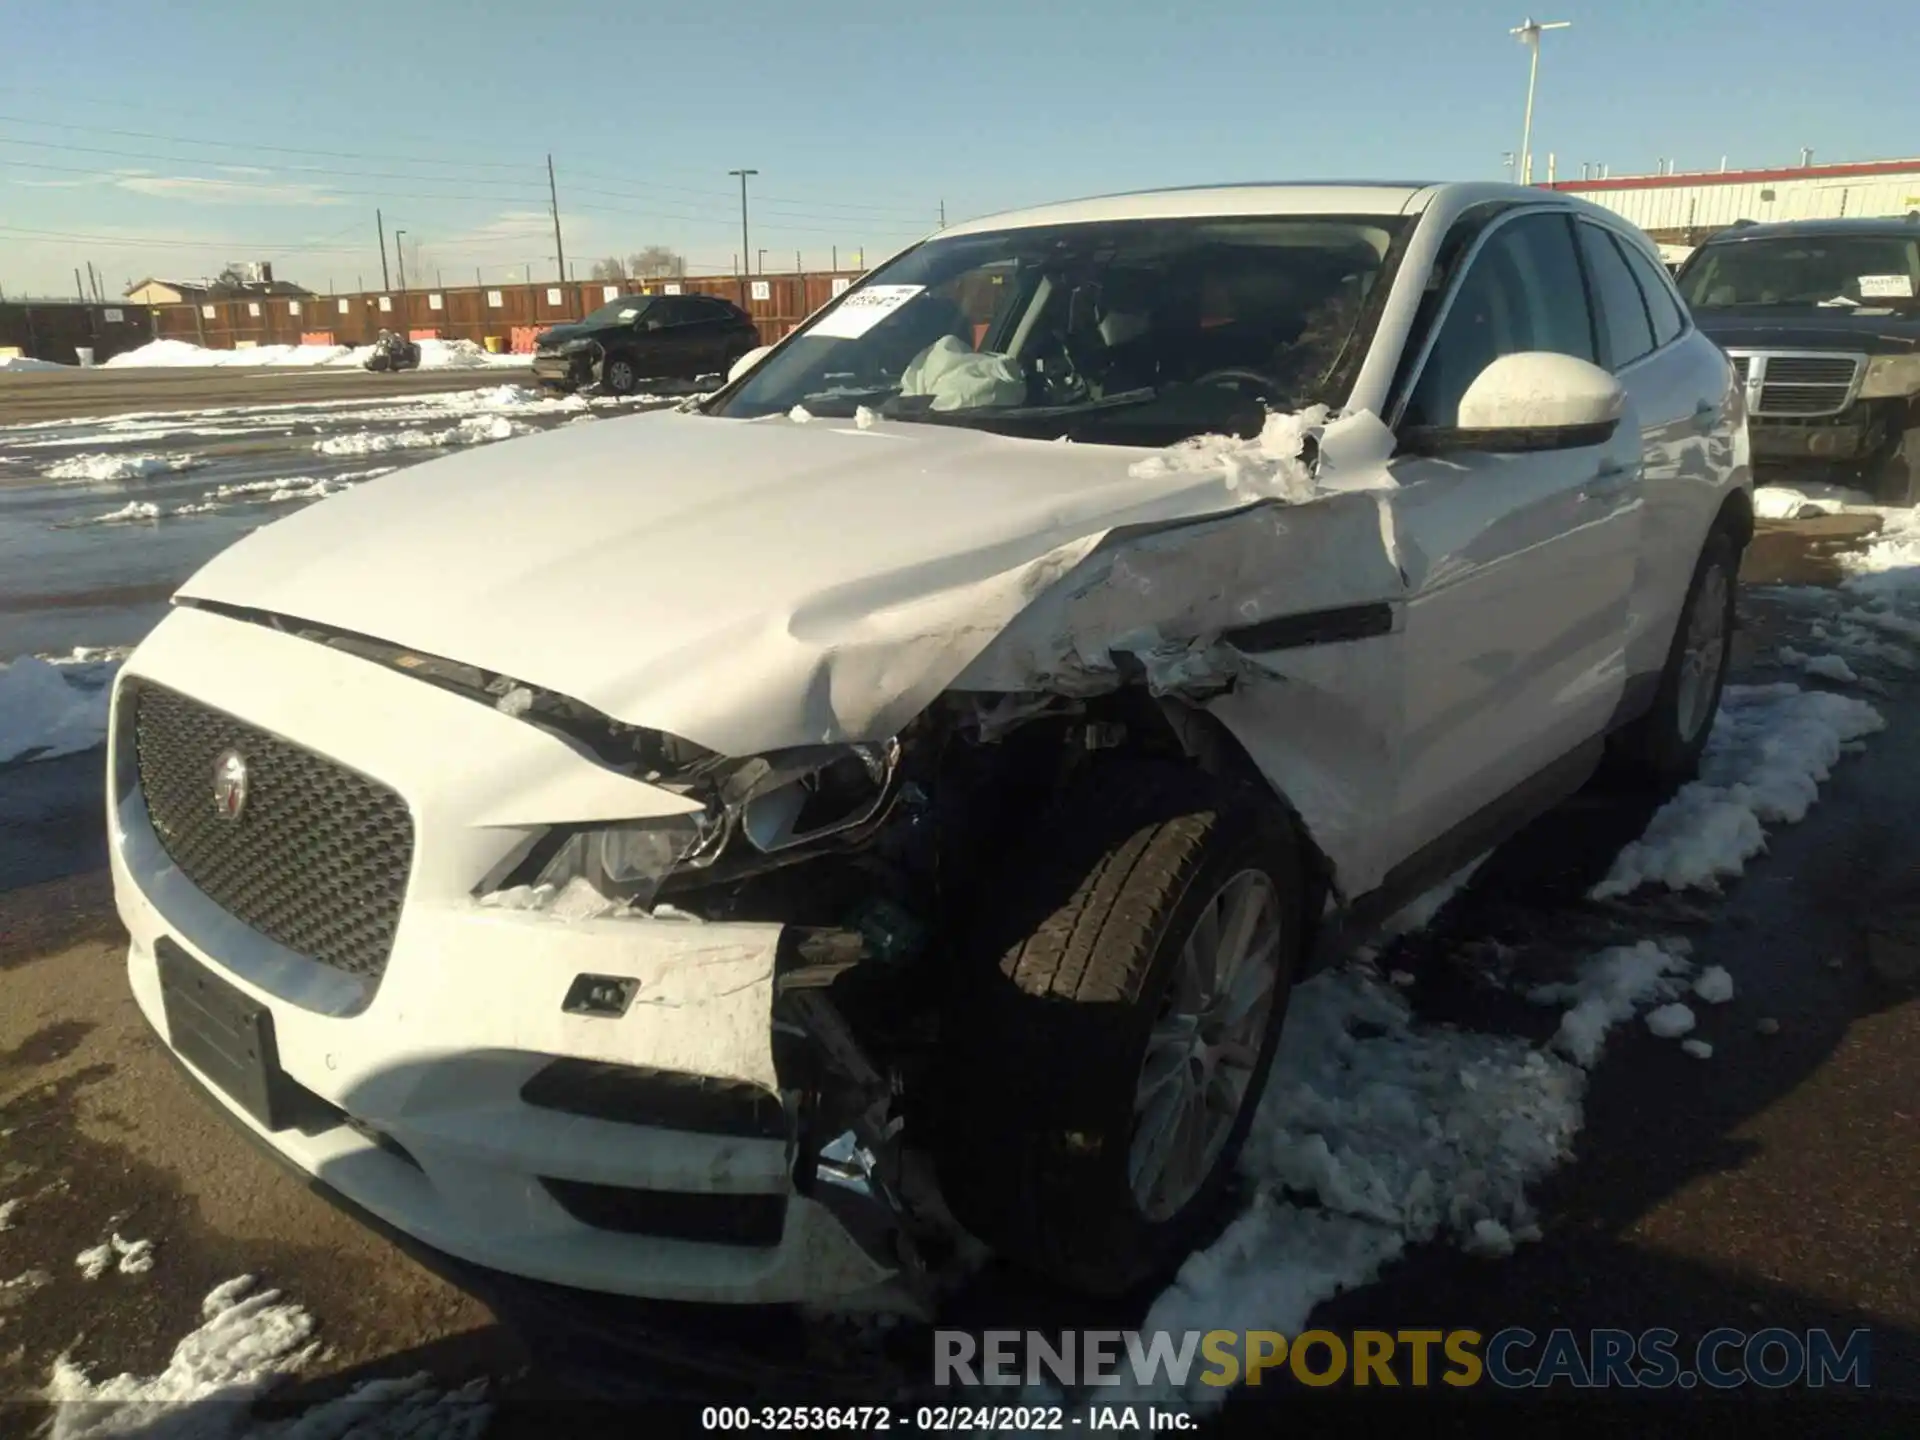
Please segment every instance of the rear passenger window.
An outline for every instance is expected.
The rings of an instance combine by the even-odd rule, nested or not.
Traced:
[[[1679,336],[1685,329],[1684,315],[1663,270],[1637,246],[1617,240],[1642,291],[1653,324],[1656,346],[1664,346]]]
[[[1602,228],[1588,224],[1577,225],[1610,367],[1616,371],[1647,355],[1656,345],[1645,299],[1619,248]]]
[[[1480,372],[1501,356],[1528,351],[1550,351],[1592,361],[1596,354],[1593,328],[1569,223],[1561,215],[1540,214],[1519,217],[1494,230],[1473,260],[1448,308],[1402,418],[1410,425],[1449,427],[1457,423],[1459,401]]]

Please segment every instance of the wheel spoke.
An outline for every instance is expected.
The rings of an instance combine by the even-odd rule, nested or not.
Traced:
[[[1150,1041],[1139,1088],[1136,1094],[1135,1113],[1140,1115],[1171,1084],[1179,1084],[1188,1065],[1188,1043],[1184,1037],[1171,1037],[1165,1041],[1158,1040],[1156,1031],[1156,1038]]]
[[[1178,1132],[1180,1119],[1187,1107],[1187,1086],[1179,1084],[1162,1091],[1158,1100],[1142,1118],[1129,1152],[1129,1178],[1136,1197],[1143,1199],[1157,1194],[1162,1185],[1170,1154]]]

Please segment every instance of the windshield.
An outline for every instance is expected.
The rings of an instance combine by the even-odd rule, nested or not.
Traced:
[[[1038,438],[1086,438],[1118,443],[1163,444],[1198,433],[1256,433],[1268,409],[1341,401],[1370,338],[1405,221],[1400,218],[1311,216],[1124,221],[1008,230],[928,241],[876,272],[758,367],[712,413],[747,419],[801,409],[819,416],[851,416],[863,405],[890,419],[978,426]]]
[[[651,303],[650,296],[627,296],[598,308],[587,315],[581,323],[588,325],[607,325],[630,324],[644,313]]]
[[[1900,236],[1840,235],[1734,241],[1705,246],[1676,281],[1686,302],[1697,311],[1747,306],[1888,305],[1912,304],[1920,288],[1920,242]]]

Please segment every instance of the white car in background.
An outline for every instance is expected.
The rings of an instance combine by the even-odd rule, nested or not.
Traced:
[[[1608,748],[1622,773],[1671,784],[1694,769],[1715,713],[1751,511],[1742,396],[1725,356],[1694,330],[1645,237],[1606,212],[1560,194],[1488,184],[1202,188],[1077,202],[954,226],[891,261],[703,403],[458,454],[362,486],[245,538],[191,579],[118,679],[110,753],[112,862],[134,996],[174,1052],[231,1116],[304,1172],[425,1244],[494,1270],[593,1290],[702,1301],[886,1303],[931,1283],[959,1227],[1064,1284],[1109,1294],[1174,1268],[1208,1220],[1249,1127],[1301,966],[1460,867],[1587,780]]]

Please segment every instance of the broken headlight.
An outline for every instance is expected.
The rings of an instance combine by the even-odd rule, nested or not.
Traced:
[[[881,817],[893,799],[900,752],[897,739],[880,743],[805,747],[732,762],[708,772],[715,785],[704,811],[660,819],[581,827],[567,832],[532,882],[559,890],[582,878],[606,898],[649,907],[662,884],[677,871],[711,867],[738,832],[753,849],[769,856],[853,830]]]
[[[648,907],[664,880],[681,866],[710,864],[724,842],[724,828],[710,812],[662,819],[577,829],[567,835],[539,872],[533,884],[563,890],[573,879],[584,879],[604,897]]]
[[[757,851],[772,854],[856,828],[879,816],[891,798],[900,751],[897,740],[882,743],[808,747],[745,760],[721,782],[721,799],[730,827],[737,828]]]
[[[1862,383],[1860,393],[1861,398],[1873,398],[1914,394],[1920,394],[1920,355],[1880,355],[1869,359]]]

